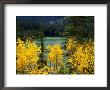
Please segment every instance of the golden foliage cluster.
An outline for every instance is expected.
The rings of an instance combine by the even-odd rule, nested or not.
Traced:
[[[38,45],[34,42],[28,39],[25,42],[23,41],[19,38],[16,43],[16,68],[17,74],[48,74],[52,71],[58,72],[60,68],[61,67],[59,66],[64,67],[64,64],[63,57],[65,53],[64,53],[62,48],[61,45],[57,44],[53,45],[48,45],[47,47],[48,52],[49,50],[47,57],[49,63],[50,61],[50,67],[49,65],[46,65],[41,68],[39,68],[39,64],[38,62],[40,59],[41,50],[41,46]],[[85,42],[81,43],[75,40],[75,38],[71,37],[73,38],[68,38],[66,45],[66,51],[70,53],[69,54],[68,57],[66,61],[69,65],[69,68],[71,69],[68,69],[71,75],[72,74],[93,74],[94,72],[94,43],[91,39]],[[54,67],[51,66],[53,64]]]
[[[50,71],[56,70],[54,71],[58,72],[58,70],[59,65],[60,65],[64,64],[63,63],[62,59],[63,61],[63,51],[60,45],[58,44],[56,44],[52,46],[48,45],[47,49],[48,48],[49,49],[48,58],[49,63],[50,62]],[[51,67],[52,66],[51,64],[54,64],[54,70],[53,67]]]
[[[39,61],[39,56],[41,52],[41,48],[40,50],[41,46],[40,48],[36,43],[32,42],[31,41],[27,39],[26,42],[23,41],[19,38],[16,43],[16,54],[17,52],[16,57],[16,67],[17,73],[28,74],[40,74],[44,73],[42,74],[46,73],[45,74],[48,72],[44,72],[44,69],[40,69],[39,71],[38,67],[39,66],[37,63],[38,59]]]
[[[57,59],[59,64],[63,58],[63,50],[62,50],[60,45],[58,44],[56,44],[52,46],[49,45],[48,48],[50,51],[48,54],[48,60],[52,62],[52,63],[56,63],[56,61]]]
[[[94,72],[94,42],[93,44],[92,40],[87,41],[89,42],[79,43],[77,42],[75,46],[76,47],[74,47],[68,46],[71,45],[72,44],[68,44],[67,48],[68,50],[68,48],[69,47],[72,47],[70,48],[69,49],[70,50],[71,50],[72,53],[69,58],[68,61],[70,65],[71,69],[71,73],[74,74],[93,74]],[[68,43],[73,43],[74,41],[73,39],[73,42],[71,38],[71,42],[70,41],[69,39],[68,42]]]

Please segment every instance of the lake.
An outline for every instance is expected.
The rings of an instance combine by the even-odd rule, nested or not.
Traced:
[[[43,38],[43,42],[45,47],[47,47],[49,45],[60,44],[62,48],[63,46],[64,48],[64,46],[66,42],[66,39],[68,38],[62,37],[45,37],[47,38]],[[37,39],[36,42],[37,44],[41,44],[41,43],[40,39]]]

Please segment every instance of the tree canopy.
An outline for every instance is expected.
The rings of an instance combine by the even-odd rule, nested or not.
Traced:
[[[66,16],[62,16],[62,18],[57,19],[53,19],[49,21],[46,21],[48,22],[41,20],[43,21],[37,21],[36,19],[36,22],[33,22],[33,20],[27,18],[27,19],[20,18],[16,18],[16,24],[17,38],[20,37],[25,40],[25,38],[31,37],[29,38],[48,37],[58,37],[69,36],[73,36],[77,38],[94,38],[94,17],[92,16]]]

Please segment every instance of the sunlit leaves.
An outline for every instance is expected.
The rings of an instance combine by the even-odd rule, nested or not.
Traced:
[[[24,74],[42,74],[46,75],[50,73],[50,72],[55,73],[65,73],[65,70],[62,69],[66,68],[63,66],[66,65],[63,59],[64,59],[64,55],[65,53],[62,48],[59,44],[49,45],[47,47],[48,52],[47,57],[48,62],[50,62],[50,67],[48,64],[43,66],[40,68],[39,69],[39,64],[38,62],[40,58],[41,50],[41,46],[39,46],[34,42],[28,39],[25,42],[23,41],[19,38],[16,43],[16,69],[17,73]],[[66,49],[68,54],[66,62],[69,64],[69,68],[67,69],[69,74],[94,74],[94,43],[91,39],[87,41],[81,43],[75,40],[76,39],[72,37],[68,39],[66,45]],[[64,71],[61,71],[62,70]]]
[[[17,72],[24,73],[28,73],[32,70],[36,68],[38,66],[37,63],[38,59],[39,61],[39,56],[41,52],[40,47],[33,42],[31,42],[31,41],[27,39],[26,42],[25,42],[21,40],[19,39],[21,38],[19,38],[16,43],[16,66]]]
[[[81,74],[93,74],[94,72],[94,43],[90,40],[87,42],[82,43],[84,44],[80,43],[77,43],[75,49],[72,54],[72,56],[71,54],[68,60],[68,62],[69,62],[71,66],[70,65],[71,71],[74,75],[74,73]],[[70,42],[70,40],[68,40],[68,43],[72,43],[73,41]],[[69,47],[71,46],[68,46],[72,44],[68,44],[67,50],[68,48]]]
[[[57,58],[58,62],[63,59],[63,50],[62,50],[60,45],[58,44],[54,44],[56,45],[50,46],[47,47],[51,50],[50,51],[48,54],[48,60],[54,63],[56,63],[55,59],[56,60]]]

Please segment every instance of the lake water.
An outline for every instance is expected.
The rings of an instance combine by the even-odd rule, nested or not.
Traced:
[[[64,46],[66,42],[66,38],[64,37],[45,37],[47,38],[43,38],[43,42],[45,47],[47,47],[49,45],[60,44],[62,48],[63,46],[64,48]],[[41,42],[38,38],[36,41],[37,44],[41,44]]]

